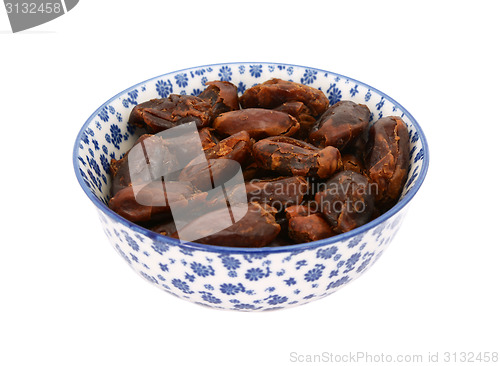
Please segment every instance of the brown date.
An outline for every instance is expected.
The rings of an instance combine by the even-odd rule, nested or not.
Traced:
[[[186,123],[195,122],[197,127],[200,128],[208,126],[212,118],[211,104],[205,100],[194,96],[171,94],[166,98],[155,99],[142,103],[134,107],[129,118],[129,123],[141,127],[145,128],[148,133],[156,133]]]
[[[365,160],[369,178],[378,185],[378,191],[376,197],[377,204],[383,209],[396,203],[403,189],[408,173],[409,165],[410,161],[409,157],[410,153],[409,136],[408,130],[404,122],[398,117],[391,116],[380,119],[374,123],[370,130],[367,151],[367,155]]]
[[[243,175],[245,182],[250,181],[259,177],[262,171],[255,162],[252,162],[246,166],[243,170]]]
[[[275,108],[287,102],[294,101],[298,101],[304,103],[309,109],[313,116],[319,116],[328,108],[329,101],[322,91],[302,84],[275,78],[254,86],[246,90],[240,98],[240,103],[243,108],[265,108],[270,109]]]
[[[306,204],[302,204],[290,206],[285,209],[285,212],[287,220],[290,220],[295,217],[303,216],[307,216],[318,213],[318,207],[315,202],[307,202]]]
[[[219,141],[212,128],[206,127],[199,130],[193,129],[186,131],[179,129],[170,133],[163,134],[166,142],[167,147],[171,153],[172,159],[178,162],[174,164],[171,164],[172,168],[170,173],[166,179],[169,180],[173,180],[177,179],[180,170],[186,166],[193,158],[204,156],[203,153],[214,148],[219,142]]]
[[[198,97],[209,102],[211,105],[212,114],[214,118],[222,113],[239,109],[239,105],[237,87],[233,84],[227,81],[211,81],[206,83],[207,87]]]
[[[315,145],[320,147],[329,146],[333,146],[341,150],[349,146],[368,128],[370,113],[369,109],[364,105],[359,104],[349,101],[339,101],[328,109],[320,118],[313,127],[309,136],[309,140]]]
[[[308,183],[306,179],[302,177],[296,176],[294,177],[284,177],[272,179],[254,180],[245,184],[245,185],[249,202],[257,202],[264,203],[276,208],[279,211],[287,206],[300,204],[303,200],[304,196],[308,191]]]
[[[342,161],[343,169],[346,170],[351,170],[356,172],[360,174],[364,174],[367,172],[366,171],[363,160],[358,157],[357,155],[350,153],[342,153]]]
[[[288,232],[291,239],[298,243],[304,243],[324,239],[333,236],[334,233],[331,227],[319,213],[313,213],[315,214],[293,216],[289,220]]]
[[[290,136],[294,134],[298,131],[300,126],[297,120],[289,114],[282,112],[265,109],[253,108],[239,110],[223,113],[214,120],[213,125],[216,131],[223,135],[232,135],[241,131],[247,131],[252,139],[260,139],[271,136],[277,136],[279,135]]]
[[[170,156],[166,141],[158,136],[144,134],[138,138],[133,147],[142,145],[140,152],[145,151],[144,159],[139,159],[134,157],[130,162],[129,157],[130,150],[119,160],[111,159],[110,168],[112,178],[111,195],[115,194],[121,189],[131,185],[131,175],[135,180],[134,184],[146,183],[156,179],[170,171],[175,164],[174,157]]]
[[[241,164],[245,164],[250,157],[253,143],[249,134],[245,131],[241,131],[230,136],[220,141],[215,145],[205,150],[206,159],[217,159],[222,158],[234,160]]]
[[[367,177],[353,171],[346,170],[339,172],[327,181],[326,185],[324,190],[319,192],[315,195],[315,200],[318,208],[332,227],[335,233],[341,233],[349,231],[366,223],[370,220],[374,211],[374,195],[376,188],[369,181]]]
[[[223,158],[219,159],[210,159],[200,163],[201,159],[195,159],[182,170],[178,178],[180,181],[189,182],[196,188],[202,191],[208,191],[234,177],[238,172],[241,167],[240,164],[231,159],[226,159]]]
[[[119,191],[109,200],[109,208],[130,221],[142,223],[151,221],[171,219],[171,206],[176,205],[180,207],[187,205],[188,199],[194,192],[192,185],[186,182],[169,182],[156,181],[140,186],[129,186],[124,188]]]
[[[181,181],[191,182],[193,186],[203,191],[209,190],[216,186],[225,182],[225,178],[230,179],[236,174],[238,169],[247,162],[251,154],[251,149],[252,143],[248,134],[245,130],[221,141],[216,145],[210,148],[205,151],[205,156],[200,156],[192,160],[187,166],[182,169],[178,178]]]
[[[212,128],[206,127],[199,130],[199,136],[203,150],[205,151],[215,146],[220,142],[219,138],[215,135],[215,130]]]
[[[322,178],[326,178],[330,176],[341,167],[341,160],[339,151],[335,147],[329,146],[321,150],[305,142],[290,137],[276,136],[261,140],[255,143],[253,147],[253,155],[257,164],[262,168],[275,171],[283,175],[316,176]]]
[[[195,242],[214,245],[245,247],[262,247],[272,242],[276,237],[280,231],[280,227],[276,222],[274,217],[276,210],[268,206],[254,202],[248,204],[248,210],[241,219],[237,221],[228,227],[214,234],[204,235],[213,228],[213,222],[224,222],[227,218],[228,212],[228,208],[224,208],[205,215],[191,222],[182,229],[183,232],[200,237]],[[172,235],[172,236],[179,239],[179,232]],[[232,207],[233,210],[238,210],[238,207]]]
[[[173,220],[169,220],[159,224],[155,223],[153,226],[149,227],[149,231],[150,230],[165,236],[172,236],[177,230],[175,222]]]
[[[287,113],[296,118],[299,123],[300,127],[298,131],[295,136],[301,138],[306,138],[309,134],[310,130],[316,122],[316,120],[309,109],[304,103],[296,101],[290,101],[283,104],[273,109],[275,110]]]

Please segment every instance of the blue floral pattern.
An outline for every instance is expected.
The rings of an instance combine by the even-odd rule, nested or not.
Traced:
[[[330,103],[330,105],[333,105],[342,99],[342,93],[340,89],[338,88],[336,83],[332,83],[334,84],[331,84],[326,93]]]
[[[248,250],[212,247],[200,248],[173,242],[135,230],[107,210],[99,209],[99,217],[107,237],[120,256],[147,282],[177,297],[205,306],[243,311],[263,311],[301,305],[333,293],[364,273],[378,260],[398,230],[406,211],[406,207],[367,230],[339,241],[326,241],[322,244],[311,243],[307,246]],[[133,144],[140,132],[126,123],[131,110],[138,103],[154,98],[163,98],[172,93],[199,94],[208,80],[226,80],[235,83],[240,94],[252,86],[273,77],[296,81],[319,88],[324,91],[331,103],[344,99],[366,104],[374,114],[371,122],[385,115],[399,115],[409,127],[412,153],[410,173],[403,192],[403,196],[419,186],[425,174],[428,158],[421,132],[405,109],[390,98],[362,83],[325,71],[284,64],[237,63],[206,66],[170,73],[137,85],[123,92],[96,111],[83,128],[76,143],[75,170],[85,191],[94,197],[98,205],[104,205],[109,201],[110,177],[110,159],[121,157]]]
[[[162,98],[166,98],[173,90],[173,86],[169,79],[166,81],[162,80],[158,80],[155,85],[158,96]]]
[[[251,65],[250,68],[250,75],[253,77],[258,78],[261,76],[262,72],[262,65]]]
[[[310,84],[314,83],[314,82],[317,78],[317,76],[315,76],[319,73],[316,70],[312,69],[306,69],[304,72],[303,76],[300,80],[300,83],[307,85]]]
[[[180,87],[184,88],[185,87],[188,85],[188,81],[189,81],[188,77],[186,73],[180,73],[176,75],[175,76],[176,84]]]
[[[231,67],[227,66],[222,66],[219,70],[218,76],[221,81],[231,81],[232,79],[232,74]]]

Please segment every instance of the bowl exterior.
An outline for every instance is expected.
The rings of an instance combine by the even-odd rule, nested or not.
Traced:
[[[378,259],[397,231],[407,208],[407,204],[421,185],[426,173],[428,162],[428,150],[422,131],[414,119],[403,107],[386,95],[363,83],[328,71],[294,65],[267,63],[228,63],[191,68],[162,75],[136,85],[114,96],[95,111],[82,128],[75,143],[74,154],[75,171],[82,188],[97,207],[104,229],[112,245],[130,266],[145,279],[167,292],[196,303],[217,308],[244,310],[269,310],[302,304],[325,296],[336,291],[363,273]],[[129,114],[134,106],[149,99],[167,97],[170,93],[197,95],[204,89],[205,82],[213,80],[226,80],[235,84],[240,94],[254,85],[272,78],[278,78],[299,82],[322,90],[333,104],[340,100],[349,100],[367,105],[371,112],[371,122],[390,115],[400,116],[408,127],[410,135],[411,159],[409,175],[399,203],[391,210],[375,220],[348,233],[316,242],[287,247],[253,249],[224,248],[190,243],[179,243],[148,231],[118,216],[108,208],[110,182],[110,162],[112,158],[118,159],[131,148],[135,140],[142,132],[127,123]]]
[[[309,249],[296,249],[292,247],[280,252],[258,252],[240,251],[236,248],[232,251],[220,251],[217,247],[207,250],[180,244],[169,244],[152,236],[145,235],[101,212],[99,216],[105,232],[112,245],[132,269],[154,285],[175,296],[198,304],[216,308],[250,311],[264,311],[300,305],[326,296],[338,290],[358,277],[377,261],[391,241],[399,228],[407,208],[369,230],[347,239],[330,244],[333,240]]]

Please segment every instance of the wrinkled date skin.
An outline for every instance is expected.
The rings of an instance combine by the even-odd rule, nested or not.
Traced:
[[[193,159],[181,172],[178,179],[182,181],[190,182],[197,188],[203,191],[209,190],[219,182],[223,183],[225,178],[231,179],[237,171],[237,168],[241,168],[249,158],[251,153],[252,143],[248,134],[245,130],[223,140],[213,147],[205,151],[205,157]]]
[[[214,147],[219,143],[219,139],[216,135],[214,129],[206,127],[191,133],[184,133],[176,138],[166,138],[165,141],[167,149],[174,152],[174,154],[178,154],[183,157],[193,157],[201,154],[200,147],[201,142],[201,148],[204,152]]]
[[[368,127],[370,115],[370,111],[366,106],[349,101],[339,101],[325,112],[313,127],[309,136],[309,140],[315,145],[319,147],[329,146],[333,146],[342,151],[345,148],[352,144]]]
[[[199,137],[202,145],[202,149],[205,151],[214,147],[220,142],[219,138],[216,136],[215,131],[213,128],[205,127],[206,128],[202,128],[199,132]]]
[[[396,203],[402,191],[408,174],[409,164],[410,146],[408,129],[404,123],[400,118],[391,116],[383,118],[374,123],[370,129],[366,161],[366,166],[369,178],[378,185],[378,191],[376,199],[379,206],[384,209]]]
[[[355,154],[349,153],[342,153],[342,160],[343,170],[349,170],[357,172],[357,173],[366,175],[366,169],[363,160]]]
[[[349,231],[366,223],[371,220],[374,209],[374,190],[377,190],[370,183],[367,177],[353,171],[341,171],[327,181],[325,189],[315,195],[315,200],[318,208],[331,226],[334,232],[338,234]]]
[[[193,186],[188,182],[169,182],[155,181],[143,186],[137,186],[135,187],[138,192],[134,192],[134,187],[129,186],[118,191],[109,201],[109,207],[118,214],[130,221],[138,223],[143,223],[153,221],[171,219],[171,206],[176,204],[180,206],[186,205],[188,199],[194,192]],[[167,191],[169,198],[167,200]]]
[[[148,183],[151,179],[150,172],[167,172],[175,163],[169,153],[166,141],[160,137],[148,134],[144,134],[139,137],[133,147],[141,145],[145,151],[147,148],[147,154],[145,154],[145,160],[148,165],[144,165],[142,160],[135,159],[129,163],[129,156],[130,150],[119,160],[112,159],[110,163],[110,169],[112,180],[111,195],[115,194],[120,190],[131,185],[131,173],[137,180],[134,184]]]
[[[249,134],[245,131],[241,131],[222,140],[212,147],[205,150],[206,159],[217,159],[222,158],[234,160],[241,164],[245,164],[250,157],[253,143]]]
[[[240,98],[240,103],[243,108],[260,108],[273,109],[287,102],[294,101],[298,101],[304,103],[309,109],[313,116],[320,116],[328,107],[329,101],[322,91],[302,84],[275,78],[246,90]]]
[[[292,102],[287,102],[273,109],[276,111],[287,113],[296,118],[300,126],[299,131],[295,135],[296,137],[304,139],[309,135],[311,129],[314,125],[316,123],[316,119],[312,115],[310,110],[304,103],[296,101],[290,101]]]
[[[194,160],[187,166],[183,169],[178,178],[180,181],[191,182],[194,187],[202,191],[208,191],[234,177],[240,168],[240,165],[233,160],[221,158],[222,159],[212,159],[202,162],[198,162],[198,159]]]
[[[198,128],[206,127],[210,124],[212,117],[212,107],[210,103],[205,100],[194,96],[171,94],[167,98],[155,99],[140,104],[134,107],[129,118],[129,123],[146,129],[147,132],[154,134],[185,123],[194,122]]]
[[[206,83],[207,87],[198,97],[209,102],[212,107],[212,115],[215,117],[222,113],[239,109],[239,105],[237,87],[233,84],[227,81],[211,81]]]
[[[280,226],[276,223],[275,218],[276,210],[268,206],[254,202],[248,204],[248,211],[243,217],[232,225],[214,234],[204,236],[204,231],[213,227],[211,223],[225,220],[227,216],[227,208],[212,212],[193,221],[182,229],[191,233],[195,233],[202,238],[195,240],[195,242],[214,245],[244,247],[262,247],[272,242],[276,237],[280,231]],[[175,233],[172,237],[179,238],[179,234]]]
[[[308,191],[308,183],[306,179],[302,177],[297,176],[291,177],[257,180],[246,183],[246,189],[249,202],[257,202],[264,203],[276,208],[279,211],[287,206],[300,204],[303,200],[304,196]]]
[[[289,220],[295,217],[297,217],[302,216],[300,217],[308,216],[313,214],[320,213],[318,209],[318,206],[314,203],[316,202],[308,202],[307,204],[303,204],[295,205],[290,206],[285,209],[285,213],[287,220]]]
[[[299,130],[300,126],[296,118],[286,113],[272,110],[255,108],[250,108],[224,113],[218,116],[213,122],[213,126],[217,132],[223,135],[232,135],[241,131],[247,131],[252,139],[260,139],[271,136],[276,136],[280,135],[289,136],[293,135]]]
[[[257,164],[262,168],[275,171],[283,175],[316,176],[322,178],[326,178],[330,176],[341,167],[341,158],[338,149],[329,146],[321,150],[311,145],[299,140],[288,137],[276,136],[261,140],[255,143],[253,147],[253,155]]]
[[[324,219],[320,213],[311,212],[306,206],[290,206],[285,210],[288,220],[288,233],[290,238],[296,243],[301,243],[314,241],[324,239],[333,236],[334,233],[328,222]]]

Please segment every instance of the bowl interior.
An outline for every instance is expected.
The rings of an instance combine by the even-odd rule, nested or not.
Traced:
[[[385,94],[363,83],[335,73],[317,69],[295,65],[268,63],[230,63],[196,67],[168,73],[137,84],[121,92],[100,106],[87,120],[77,137],[74,150],[74,165],[77,176],[85,192],[100,209],[114,213],[106,208],[110,195],[110,162],[112,158],[119,159],[131,148],[141,132],[127,123],[129,115],[134,106],[149,99],[166,97],[171,93],[193,95],[198,95],[205,88],[204,83],[213,80],[225,80],[237,85],[240,96],[247,88],[273,78],[279,78],[302,83],[322,90],[333,104],[340,100],[349,100],[367,105],[371,112],[371,123],[383,117],[392,115],[401,117],[408,127],[410,136],[410,171],[399,203],[384,215],[389,216],[403,207],[417,191],[424,179],[428,163],[428,153],[424,135],[415,120],[401,105]]]

